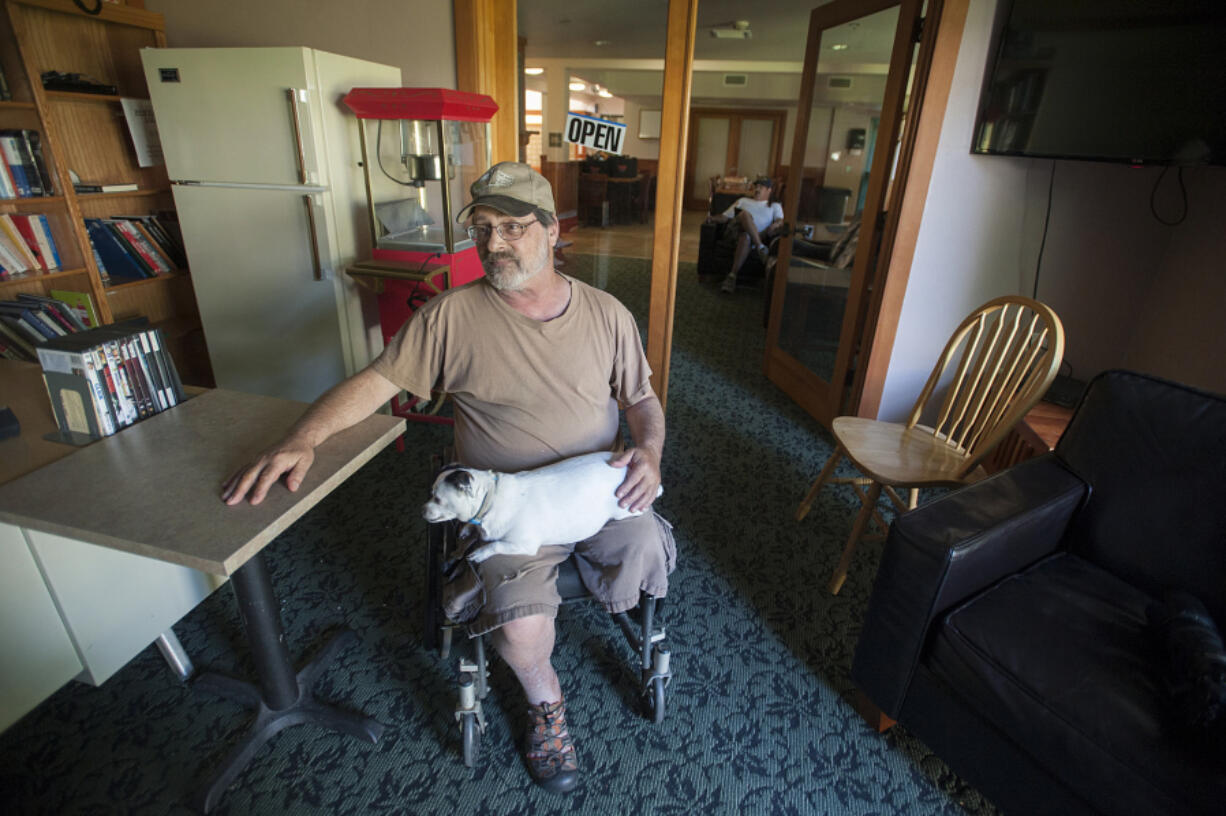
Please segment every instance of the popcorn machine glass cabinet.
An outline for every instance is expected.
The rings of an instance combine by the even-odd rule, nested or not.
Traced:
[[[410,119],[360,119],[364,152],[364,167],[375,258],[387,251],[451,255],[474,246],[454,217],[469,199],[469,187],[491,164],[489,122]]]

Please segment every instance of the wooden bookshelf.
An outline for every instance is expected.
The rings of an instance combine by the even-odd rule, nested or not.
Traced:
[[[0,199],[0,213],[44,214],[49,222],[63,268],[39,274],[29,273],[0,281],[0,299],[12,299],[19,291],[43,295],[56,288],[89,293],[104,324],[141,315],[155,325],[174,327],[168,343],[184,382],[207,387],[214,385],[188,269],[139,281],[106,281],[97,266],[83,219],[174,212],[174,202],[165,166],[140,167],[121,106],[124,98],[149,98],[139,53],[141,48],[166,46],[163,16],[143,9],[143,0],[102,3],[99,15],[84,14],[71,0],[0,0],[0,62],[14,100],[0,103],[0,128],[38,130],[44,159],[57,195],[37,198]],[[44,90],[40,76],[47,71],[79,74],[92,81],[116,87],[117,95]],[[77,194],[69,171],[88,183],[137,183],[133,192]]]

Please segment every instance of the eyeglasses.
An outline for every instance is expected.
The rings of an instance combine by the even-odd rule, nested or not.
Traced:
[[[466,231],[471,240],[480,243],[485,243],[490,237],[492,232],[496,230],[499,236],[504,240],[510,242],[516,241],[523,237],[526,230],[534,223],[540,223],[537,219],[527,222],[505,222],[493,227],[487,224],[482,224],[469,226]]]

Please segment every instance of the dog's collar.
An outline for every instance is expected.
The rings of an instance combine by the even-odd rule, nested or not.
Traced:
[[[485,516],[489,511],[492,505],[494,492],[496,491],[498,482],[498,473],[493,473],[494,482],[494,486],[486,493],[481,506],[476,514],[465,523],[477,526],[480,526]]]

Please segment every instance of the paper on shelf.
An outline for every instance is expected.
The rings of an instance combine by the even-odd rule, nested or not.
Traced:
[[[139,166],[148,167],[163,164],[164,159],[151,102],[145,99],[123,98],[121,101],[128,128],[138,160]]]

